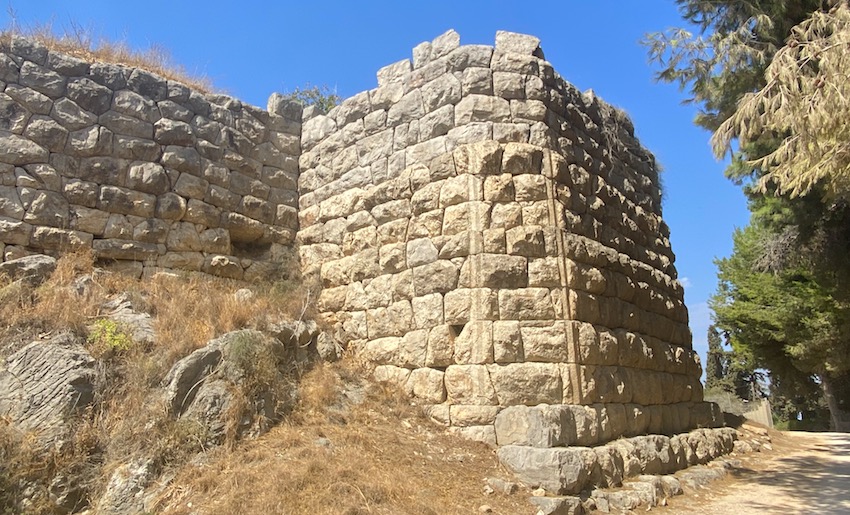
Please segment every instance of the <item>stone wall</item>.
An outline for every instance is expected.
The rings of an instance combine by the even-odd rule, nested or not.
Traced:
[[[245,280],[268,276],[291,250],[297,228],[297,187],[301,108],[273,94],[266,111],[224,95],[206,95],[141,69],[102,63],[90,63],[48,50],[36,42],[14,36],[7,48],[0,48],[0,246],[0,257],[5,261],[34,252],[54,254],[79,247],[91,247],[98,258],[121,264],[133,271],[162,268],[198,271]]]
[[[340,341],[376,364],[377,379],[398,384],[430,407],[430,415],[461,433],[492,443],[548,447],[597,444],[626,435],[675,432],[720,424],[716,407],[702,401],[699,359],[692,350],[682,287],[677,280],[666,226],[662,220],[657,171],[653,156],[639,145],[627,116],[588,93],[582,94],[558,76],[544,59],[537,38],[499,32],[495,47],[459,45],[459,36],[452,31],[414,48],[413,57],[378,71],[378,87],[350,98],[325,115],[305,110],[300,165],[300,252],[304,271],[323,283],[318,307]]]
[[[377,379],[398,384],[429,407],[431,416],[460,433],[498,445],[544,448],[599,444],[623,436],[677,432],[721,423],[716,407],[702,401],[699,359],[692,350],[688,318],[661,209],[658,173],[653,156],[637,142],[631,122],[623,113],[564,81],[545,60],[536,37],[499,32],[494,46],[461,45],[458,34],[451,31],[414,49],[413,58],[380,69],[377,87],[348,99],[328,113],[300,107],[273,94],[265,111],[224,95],[206,95],[139,69],[80,61],[16,37],[0,56],[0,255],[7,260],[31,252],[57,253],[77,247],[92,247],[99,258],[123,263],[136,272],[161,268],[190,270],[247,280],[268,277],[297,242],[303,274],[322,285],[317,307],[335,339],[373,362]]]

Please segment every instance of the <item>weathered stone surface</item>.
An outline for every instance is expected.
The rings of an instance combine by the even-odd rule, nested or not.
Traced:
[[[574,493],[579,493],[590,479],[593,470],[588,465],[586,453],[594,454],[589,449],[581,448],[562,448],[546,449],[512,445],[507,445],[499,448],[497,452],[500,460],[520,481],[531,487],[540,487],[557,494]]]
[[[494,405],[498,404],[494,388],[491,382],[487,367],[483,365],[453,365],[446,368],[444,379],[449,401],[455,404],[476,405]]]
[[[21,430],[35,432],[39,441],[46,444],[66,437],[70,426],[66,425],[67,420],[94,400],[97,373],[94,360],[76,338],[67,333],[62,333],[45,342],[39,341],[33,342],[8,356],[0,369],[0,414],[8,418]]]
[[[16,165],[23,165],[33,163],[46,163],[48,159],[48,150],[24,137],[9,133],[0,132],[0,162]]]
[[[514,363],[503,365],[492,365],[488,367],[491,380],[501,406],[534,405],[543,403],[552,404],[557,404],[562,402],[563,389],[560,370],[557,364],[539,363]]]

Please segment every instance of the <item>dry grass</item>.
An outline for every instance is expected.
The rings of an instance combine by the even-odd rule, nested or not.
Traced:
[[[0,48],[8,50],[12,35],[19,35],[38,41],[49,49],[67,54],[91,63],[98,62],[117,64],[141,68],[155,73],[167,79],[180,82],[202,93],[216,92],[209,78],[198,74],[189,73],[184,67],[176,63],[168,51],[162,47],[155,45],[143,50],[131,48],[126,41],[112,41],[95,35],[94,31],[72,22],[66,27],[57,28],[50,23],[25,26],[17,23],[13,10],[9,16],[13,20],[10,27],[0,32]]]
[[[51,478],[63,475],[89,487],[89,497],[94,503],[118,466],[140,456],[153,458],[163,478],[172,478],[160,492],[156,513],[253,513],[434,514],[473,513],[486,503],[497,513],[524,513],[530,509],[525,491],[511,496],[483,493],[485,477],[509,477],[489,447],[453,437],[424,419],[408,398],[399,393],[366,386],[362,379],[368,373],[351,355],[336,365],[319,364],[288,379],[298,383],[298,402],[279,425],[257,440],[238,442],[231,434],[227,445],[208,450],[203,427],[191,421],[169,418],[156,393],[161,380],[173,362],[219,334],[244,327],[261,328],[277,318],[299,318],[305,311],[286,289],[272,285],[255,288],[255,297],[239,303],[232,292],[241,285],[209,278],[159,277],[145,282],[94,272],[91,255],[79,254],[62,258],[54,275],[36,291],[17,290],[15,302],[0,304],[3,334],[37,334],[71,328],[83,336],[101,313],[103,301],[125,291],[136,306],[154,314],[159,340],[154,346],[132,345],[127,349],[101,351],[98,359],[104,375],[95,404],[79,417],[72,440],[61,449],[44,452],[0,422],[0,513],[20,511],[21,485],[30,484],[38,502],[25,508],[27,513],[54,513],[46,491]],[[73,288],[81,274],[92,274],[83,295]],[[273,379],[266,371],[257,371],[255,384],[263,386]],[[262,349],[246,348],[246,360],[253,362]],[[244,391],[244,404],[252,401],[250,392]]]
[[[177,514],[252,513],[283,514],[433,514],[474,513],[484,504],[491,506],[494,513],[511,514],[529,512],[527,493],[486,495],[483,490],[485,477],[507,477],[492,450],[481,444],[452,437],[423,418],[419,409],[398,393],[372,387],[361,404],[344,406],[342,390],[355,391],[360,387],[350,380],[361,372],[343,365],[318,366],[301,380],[302,401],[287,423],[281,424],[259,440],[245,443],[232,450],[219,449],[202,463],[184,466],[163,493],[156,512]]]
[[[59,450],[34,448],[32,438],[18,433],[0,419],[0,513],[13,513],[20,508],[21,485],[30,484],[30,492],[40,502],[26,508],[31,513],[51,513],[54,508],[47,500],[47,484],[59,474],[90,486],[92,498],[96,498],[117,466],[141,455],[153,458],[158,468],[163,470],[176,465],[203,450],[207,440],[203,427],[195,422],[168,417],[158,394],[161,380],[175,362],[221,334],[244,328],[262,329],[272,322],[292,319],[304,313],[301,295],[289,285],[285,288],[270,284],[252,286],[255,295],[247,300],[237,300],[234,292],[245,284],[199,275],[186,277],[162,275],[142,281],[95,269],[91,252],[65,255],[58,261],[56,270],[46,282],[34,289],[25,283],[0,279],[0,359],[32,340],[68,329],[78,335],[98,362],[101,373],[95,403],[74,423],[73,438]],[[158,340],[152,345],[133,344],[114,347],[87,337],[96,321],[105,316],[103,304],[119,295],[127,295],[136,310],[151,313]],[[257,369],[256,384],[261,387],[278,378],[265,369]]]

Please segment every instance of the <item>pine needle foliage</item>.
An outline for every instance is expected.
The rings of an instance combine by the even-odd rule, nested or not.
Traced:
[[[719,126],[711,140],[716,156],[721,157],[730,150],[734,139],[738,139],[741,146],[747,146],[769,134],[777,137],[778,145],[771,152],[747,161],[747,165],[762,172],[755,187],[762,192],[774,191],[792,198],[808,194],[819,183],[826,201],[850,197],[850,127],[847,123],[850,114],[850,7],[843,3],[827,12],[814,12],[811,17],[794,28],[784,47],[777,52],[765,71],[765,85],[760,90],[743,96],[735,112]]]

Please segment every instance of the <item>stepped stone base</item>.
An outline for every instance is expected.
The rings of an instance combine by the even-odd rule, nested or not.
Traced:
[[[499,460],[522,482],[532,488],[542,488],[551,493],[561,495],[579,493],[591,487],[607,487],[620,486],[624,479],[645,474],[669,474],[693,465],[703,464],[732,451],[738,433],[732,428],[712,429],[699,429],[669,437],[662,435],[649,435],[622,439],[597,447],[563,447],[543,448],[514,445],[501,446],[498,451]]]

